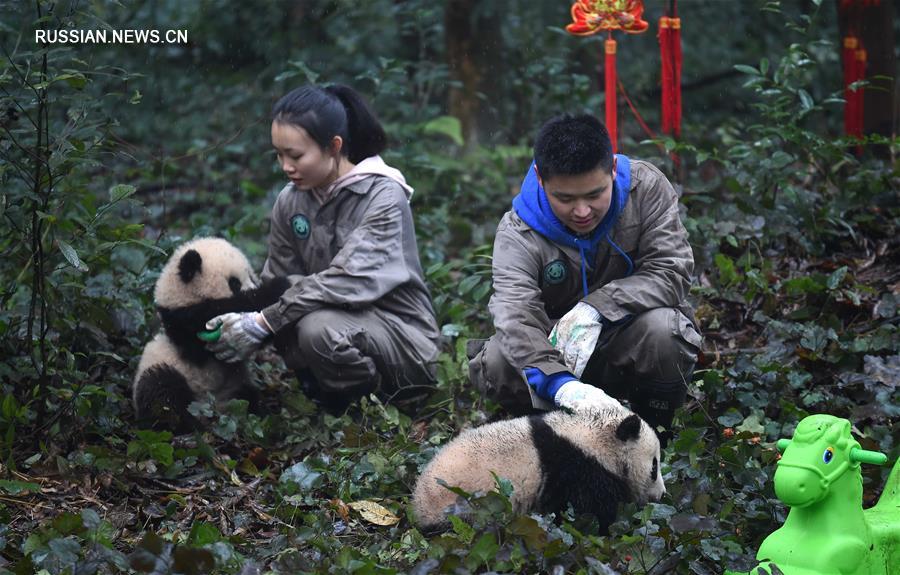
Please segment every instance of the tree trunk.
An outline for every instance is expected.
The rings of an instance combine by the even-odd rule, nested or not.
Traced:
[[[445,10],[445,31],[447,58],[451,80],[454,84],[449,91],[448,107],[451,115],[459,119],[467,149],[477,145],[478,137],[477,131],[478,91],[480,80],[480,71],[475,60],[473,45],[474,32],[472,22],[472,10],[475,5],[475,0],[448,0]]]

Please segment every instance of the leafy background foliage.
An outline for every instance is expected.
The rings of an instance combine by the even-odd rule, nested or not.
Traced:
[[[567,3],[471,2],[471,24],[485,42],[476,58],[491,80],[481,84],[477,139],[448,114],[448,90],[457,86],[447,63],[445,5],[421,1],[271,3],[265,11],[252,3],[136,1],[2,3],[0,226],[0,569],[16,573],[259,573],[437,573],[498,572],[704,574],[751,566],[756,546],[786,515],[773,493],[774,443],[808,413],[825,412],[850,418],[864,447],[898,457],[898,381],[897,142],[874,136],[860,144],[842,139],[836,12],[829,4],[685,2],[685,138],[648,140],[629,119],[622,118],[622,150],[654,161],[678,180],[698,267],[693,296],[707,341],[664,466],[670,495],[663,503],[624,508],[609,537],[600,537],[589,519],[565,510],[556,515],[516,516],[509,506],[510,485],[498,476],[496,492],[469,496],[477,513],[442,535],[426,537],[413,526],[407,502],[418,471],[456,431],[499,415],[467,385],[465,340],[489,334],[490,238],[528,164],[531,132],[553,112],[602,107],[596,74],[599,40],[566,37]],[[350,83],[370,96],[394,143],[387,157],[417,188],[413,201],[420,249],[446,341],[440,360],[438,388],[422,411],[410,415],[370,397],[341,415],[322,412],[306,399],[272,353],[263,353],[253,368],[269,404],[266,415],[248,413],[246,404],[199,402],[191,409],[209,423],[209,432],[188,437],[135,429],[127,392],[141,349],[157,328],[150,295],[159,270],[173,247],[191,236],[217,234],[237,242],[260,265],[264,256],[268,212],[282,181],[268,148],[268,108],[281,93],[306,81]],[[33,29],[186,28],[188,45],[34,45]],[[620,70],[632,97],[654,126],[658,68],[655,40],[650,34],[621,40]],[[866,503],[875,501],[886,472],[865,469]],[[725,19],[736,29],[713,45],[698,31],[716,29]],[[659,17],[659,6],[648,3],[648,19]],[[678,153],[683,164],[675,171],[670,153]]]

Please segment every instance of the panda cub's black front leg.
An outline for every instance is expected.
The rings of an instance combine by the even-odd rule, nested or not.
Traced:
[[[275,277],[268,281],[263,283],[260,287],[244,291],[240,295],[245,297],[252,311],[259,311],[277,302],[282,295],[290,286],[290,282],[287,277]]]

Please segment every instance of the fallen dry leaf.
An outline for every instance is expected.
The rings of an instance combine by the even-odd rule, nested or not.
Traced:
[[[348,503],[348,506],[358,512],[359,512],[363,519],[376,525],[387,526],[393,525],[399,522],[400,518],[381,505],[373,501],[365,500]]]
[[[228,465],[223,459],[219,457],[215,457],[212,461],[213,465],[228,476],[232,484],[239,487],[245,485],[238,476],[235,470],[231,469]]]
[[[347,504],[340,499],[337,498],[330,500],[330,504],[341,517],[344,522],[349,522],[349,510]]]

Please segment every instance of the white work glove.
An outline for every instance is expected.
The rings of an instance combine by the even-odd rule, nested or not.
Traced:
[[[554,396],[554,403],[559,407],[569,409],[576,412],[581,411],[609,409],[620,411],[625,409],[619,402],[600,389],[577,380],[572,380],[562,385]]]
[[[600,321],[601,314],[592,306],[584,302],[579,302],[557,322],[550,334],[549,339],[554,348],[561,352],[565,364],[576,377],[580,378],[595,348],[602,329]]]
[[[260,324],[257,318],[260,314],[259,312],[246,312],[244,313],[227,313],[216,317],[207,322],[206,329],[213,330],[221,325],[221,334],[218,340],[206,344],[207,348],[221,361],[232,363],[246,360],[257,350],[261,347],[270,332]]]

